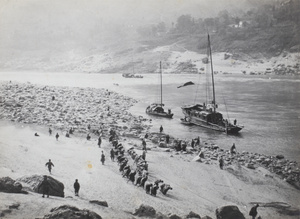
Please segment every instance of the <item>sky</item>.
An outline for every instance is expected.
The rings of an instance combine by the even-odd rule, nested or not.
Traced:
[[[168,27],[172,22],[176,23],[176,19],[183,14],[190,14],[195,18],[215,16],[221,10],[227,9],[232,10],[241,8],[245,9],[245,5],[249,6],[249,2],[254,0],[0,0],[0,57],[7,57],[16,55],[13,50],[30,52],[36,50],[50,49],[61,50],[67,50],[79,44],[87,47],[91,47],[97,45],[101,38],[122,39],[125,30],[128,33],[133,32],[137,27],[145,25],[157,24],[164,21]]]

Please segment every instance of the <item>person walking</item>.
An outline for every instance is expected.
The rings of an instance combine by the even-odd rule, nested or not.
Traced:
[[[52,135],[52,130],[53,129],[49,128],[49,135]]]
[[[142,139],[142,147],[144,151],[147,151],[146,147],[146,143],[145,139]]]
[[[57,132],[56,136],[55,136],[57,141],[58,141],[59,135]]]
[[[114,149],[112,148],[110,152],[110,156],[112,161],[114,161],[115,153]]]
[[[251,217],[252,215],[252,219],[255,219],[257,215],[257,209],[259,206],[259,204],[257,204],[251,208],[249,214]]]
[[[78,181],[78,179],[76,179],[74,185],[75,192],[75,196],[79,196],[78,193],[79,193],[80,185]]]
[[[98,141],[98,146],[100,149],[102,141],[101,136],[99,136]]]
[[[222,155],[219,160],[219,163],[220,169],[223,169],[224,165],[224,161]]]
[[[164,132],[163,131],[163,128],[161,124],[159,131],[160,129],[160,133]]]
[[[47,180],[47,176],[44,176],[44,178],[42,182],[38,187],[38,192],[42,186],[43,195],[41,196],[44,198],[46,194],[48,199],[49,197],[49,193],[51,185],[49,181]]]
[[[105,156],[102,150],[101,159],[100,159],[103,166],[105,161]]]
[[[146,152],[147,151],[143,150],[142,155],[142,159],[145,160],[146,156]]]
[[[168,135],[166,135],[166,144],[169,144],[170,136]]]
[[[50,174],[51,174],[52,165],[54,168],[54,164],[50,161],[52,160],[50,158],[49,161],[44,165],[47,166]]]

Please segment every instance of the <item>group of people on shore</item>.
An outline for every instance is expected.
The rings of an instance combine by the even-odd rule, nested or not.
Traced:
[[[172,190],[171,185],[164,184],[162,180],[156,180],[154,183],[148,182],[148,178],[149,174],[148,169],[148,164],[146,160],[146,151],[147,153],[146,143],[145,139],[142,139],[142,147],[143,151],[141,155],[138,155],[134,149],[134,146],[126,150],[121,143],[118,142],[118,137],[115,131],[111,130],[109,134],[110,134],[109,140],[112,146],[111,152],[113,150],[116,157],[117,162],[119,166],[119,170],[124,178],[126,178],[128,182],[130,181],[136,186],[144,188],[147,194],[155,196],[157,195],[157,191],[160,187],[160,191],[166,196],[168,190]],[[133,162],[131,166],[127,155],[124,155],[126,151],[131,158]],[[163,183],[163,184],[159,186],[159,183]]]

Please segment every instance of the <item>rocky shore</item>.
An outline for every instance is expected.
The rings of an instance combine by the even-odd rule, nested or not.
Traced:
[[[146,120],[144,118],[131,115],[127,110],[136,102],[135,100],[112,91],[105,89],[95,89],[89,88],[85,89],[79,88],[57,87],[49,86],[39,86],[28,83],[24,84],[20,83],[1,83],[0,88],[1,93],[0,102],[0,119],[6,119],[14,122],[41,125],[51,127],[66,132],[72,127],[76,131],[82,133],[89,131],[86,127],[90,126],[91,132],[101,131],[105,136],[110,128],[113,128],[122,135],[138,136],[142,130],[147,130],[148,126],[144,124]]]
[[[1,94],[0,101],[0,119],[12,121],[17,124],[32,124],[43,128],[40,138],[29,139],[28,143],[40,150],[41,142],[45,142],[42,151],[51,145],[51,150],[63,150],[68,151],[66,156],[71,158],[69,154],[77,140],[73,138],[56,142],[51,136],[44,135],[49,127],[63,135],[72,127],[80,139],[88,133],[92,135],[93,141],[80,140],[73,155],[80,156],[80,150],[86,150],[85,146],[89,146],[88,151],[94,145],[89,154],[98,157],[96,153],[97,147],[94,141],[100,133],[105,143],[102,150],[109,152],[108,144],[109,130],[113,128],[120,137],[120,141],[127,147],[134,147],[141,154],[141,140],[147,132],[147,143],[150,172],[153,178],[160,176],[166,177],[174,186],[174,190],[170,196],[164,197],[169,203],[162,209],[176,212],[179,208],[177,201],[184,203],[192,198],[197,206],[198,196],[190,193],[185,187],[181,188],[177,182],[185,183],[179,177],[178,182],[167,173],[168,169],[175,171],[174,175],[178,176],[182,175],[181,168],[198,165],[189,161],[196,161],[201,163],[201,167],[195,175],[190,175],[191,186],[200,197],[203,213],[208,215],[216,209],[220,207],[220,203],[229,203],[231,213],[236,207],[231,204],[236,202],[244,215],[246,210],[241,208],[243,201],[238,201],[229,193],[222,194],[224,189],[218,191],[220,184],[214,179],[224,176],[226,181],[241,182],[240,189],[246,186],[241,183],[253,184],[251,189],[258,189],[257,185],[262,185],[262,189],[272,180],[277,181],[274,176],[275,174],[288,183],[299,189],[300,175],[298,163],[286,160],[282,154],[274,157],[261,154],[237,151],[235,155],[209,141],[203,141],[197,146],[192,147],[190,142],[170,136],[170,142],[166,142],[167,133],[149,133],[150,122],[143,117],[130,114],[127,110],[137,102],[133,99],[106,89],[78,88],[51,86],[42,86],[29,83],[23,83],[1,82],[0,87]],[[101,191],[104,195],[107,189],[114,182],[118,184],[119,175],[109,176],[117,165],[107,166],[108,170],[102,169],[100,173],[113,178],[112,182],[105,182]],[[133,215],[140,217],[146,216],[160,218],[150,203],[147,207],[142,205]],[[26,152],[34,150],[26,145],[26,141],[20,145],[16,145],[16,149],[11,152],[7,151],[8,155],[3,158],[10,157],[10,154],[19,153],[25,153],[29,160],[34,154]],[[158,213],[161,210],[160,196],[154,200],[146,196],[146,200],[151,201]],[[299,209],[290,209],[290,205],[286,204],[283,215],[298,215]],[[224,170],[220,170],[218,166],[219,157],[223,157],[225,164]],[[5,165],[2,170],[13,173],[17,171]],[[269,207],[270,203],[265,200],[261,202],[255,201],[262,206]],[[205,201],[211,195],[216,197],[212,199],[219,200],[214,203]],[[181,215],[186,214],[187,210],[198,210],[195,206],[191,209],[187,208],[182,209]],[[261,173],[261,168],[265,169],[262,176],[250,176],[244,175]],[[112,205],[126,205],[128,209],[128,204],[120,204],[116,196]],[[129,196],[135,189],[133,185],[127,185],[131,192],[125,193]],[[179,218],[178,213],[171,215],[165,218]],[[28,172],[32,174],[30,170],[32,165],[24,161],[28,168]],[[22,174],[25,167],[21,167],[19,175],[24,178]],[[67,199],[70,204],[76,204],[75,200]],[[88,161],[88,170],[93,166],[92,162]],[[70,179],[66,176],[60,176],[66,182]],[[128,201],[138,204],[135,198]],[[201,181],[197,182],[199,173],[201,173]],[[55,208],[57,203],[53,203],[50,207]],[[89,199],[94,199],[91,192]],[[177,147],[181,140],[181,148]],[[161,157],[152,153],[160,153]],[[91,176],[92,172],[88,172],[88,176]],[[48,143],[49,139],[55,141]],[[77,159],[73,156],[72,161]],[[201,185],[202,180],[205,187]],[[61,206],[67,204],[62,202]],[[38,144],[35,147],[32,143]],[[2,162],[7,163],[8,159]],[[67,164],[62,161],[62,165]],[[75,212],[80,211],[75,208]],[[168,205],[172,206],[169,210]],[[179,165],[175,167],[170,165]],[[154,161],[150,159],[158,159]],[[213,175],[210,171],[214,171]]]
[[[41,125],[54,128],[66,133],[72,127],[78,132],[84,135],[89,132],[100,133],[105,137],[108,137],[108,130],[112,128],[121,136],[126,137],[140,138],[142,134],[148,132],[149,128],[149,121],[141,116],[135,116],[128,112],[127,110],[136,103],[136,100],[106,89],[56,87],[52,86],[40,86],[29,83],[18,83],[4,82],[0,84],[0,90],[2,95],[0,98],[0,119],[9,120],[14,122]],[[284,155],[271,156],[255,153],[250,153],[245,151],[236,153],[234,156],[228,150],[224,150],[210,142],[202,142],[202,146],[196,150],[190,147],[190,142],[184,142],[189,146],[185,151],[190,154],[198,154],[201,149],[205,155],[205,162],[208,163],[223,156],[227,165],[234,164],[239,164],[251,169],[261,166],[278,175],[284,180],[300,190],[300,169],[297,162],[284,159]],[[165,136],[152,133],[149,136],[153,143],[165,147],[175,148],[177,143],[171,135],[171,143],[167,145],[159,140],[165,140]],[[89,131],[88,127],[91,127]]]

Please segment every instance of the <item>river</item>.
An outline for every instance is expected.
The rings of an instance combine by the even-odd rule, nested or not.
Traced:
[[[246,151],[275,156],[281,154],[290,160],[300,161],[300,77],[292,76],[240,75],[235,74],[229,75],[217,74],[215,77],[216,101],[221,112],[232,121],[236,118],[238,123],[245,126],[238,135],[227,135],[223,133],[206,129],[196,126],[187,126],[180,123],[182,117],[181,106],[187,104],[201,103],[205,101],[206,93],[205,89],[206,79],[205,75],[187,74],[163,74],[163,100],[166,109],[171,109],[174,114],[174,119],[158,118],[145,114],[145,109],[150,103],[159,101],[160,95],[159,76],[155,74],[143,74],[144,78],[124,78],[119,74],[97,74],[75,73],[44,73],[22,72],[0,72],[0,80],[24,82],[54,86],[87,87],[101,88],[102,87],[119,92],[138,100],[137,104],[130,109],[131,113],[152,119],[152,131],[158,131],[161,124],[164,128],[164,131],[176,137],[189,140],[198,136],[205,141],[210,140],[222,148],[229,149],[234,142],[239,152]],[[192,80],[196,84],[177,89],[179,85]]]

